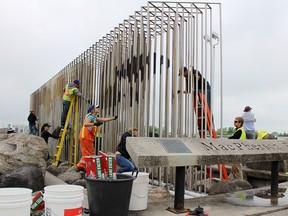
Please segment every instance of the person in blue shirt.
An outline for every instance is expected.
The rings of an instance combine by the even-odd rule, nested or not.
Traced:
[[[243,111],[242,117],[244,121],[244,122],[243,126],[246,133],[246,138],[249,139],[255,139],[255,129],[254,124],[256,121],[256,120],[253,113],[251,112],[252,108],[250,106],[246,106]]]

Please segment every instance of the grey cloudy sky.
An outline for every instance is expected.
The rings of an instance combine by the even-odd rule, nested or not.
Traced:
[[[79,55],[125,19],[132,14],[142,6],[147,5],[147,1],[141,0],[109,0],[105,1],[83,0],[0,0],[0,60],[1,86],[0,127],[5,126],[9,123],[27,123],[27,117],[29,113],[30,94],[36,90]],[[276,131],[281,132],[287,131],[288,116],[286,112],[288,104],[286,97],[288,90],[287,79],[288,23],[288,1],[284,0],[265,1],[261,0],[220,0],[212,2],[218,2],[222,4],[223,51],[224,93],[224,127],[232,127],[234,118],[241,115],[244,107],[250,104],[257,120],[255,125],[257,130],[264,129],[270,132]]]

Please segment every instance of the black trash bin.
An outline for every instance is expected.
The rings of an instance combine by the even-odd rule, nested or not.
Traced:
[[[117,174],[117,179],[96,179],[86,178],[86,183],[88,199],[89,206],[90,216],[128,216],[129,206],[133,181],[135,177],[128,175],[121,174]]]

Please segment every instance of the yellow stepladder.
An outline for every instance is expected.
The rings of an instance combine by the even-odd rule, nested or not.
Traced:
[[[79,122],[78,124],[79,114],[79,108],[78,101],[80,100],[76,100],[75,103],[75,114],[73,122],[74,122],[73,126],[72,135],[72,139],[70,140],[69,153],[69,164],[71,165],[75,165],[77,163],[77,159],[78,141],[78,130]]]
[[[71,102],[66,119],[65,124],[63,130],[60,130],[60,134],[58,135],[62,138],[59,139],[56,147],[56,151],[53,158],[53,164],[57,166],[59,166],[58,165],[60,158],[60,157],[64,143],[67,131],[67,129],[70,117],[71,117],[73,106],[76,100],[76,104],[78,105],[78,101],[76,97],[74,97]],[[78,110],[78,106],[76,106],[77,108]],[[73,133],[76,134],[78,133]],[[75,142],[77,141],[76,139]],[[77,122],[76,120],[75,122]]]

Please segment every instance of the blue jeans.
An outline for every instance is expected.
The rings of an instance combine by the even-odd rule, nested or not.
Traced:
[[[255,131],[253,130],[245,130],[246,135],[246,139],[255,139]]]
[[[63,100],[63,108],[61,116],[61,126],[64,127],[67,116],[69,110],[70,104],[72,102]]]
[[[131,171],[137,171],[137,168],[131,161],[120,155],[116,155],[116,161],[117,165],[121,167],[121,168],[117,170],[117,173],[129,172],[129,171],[133,172]]]
[[[30,125],[29,123],[29,134],[31,134],[36,135],[37,131],[36,125]]]

